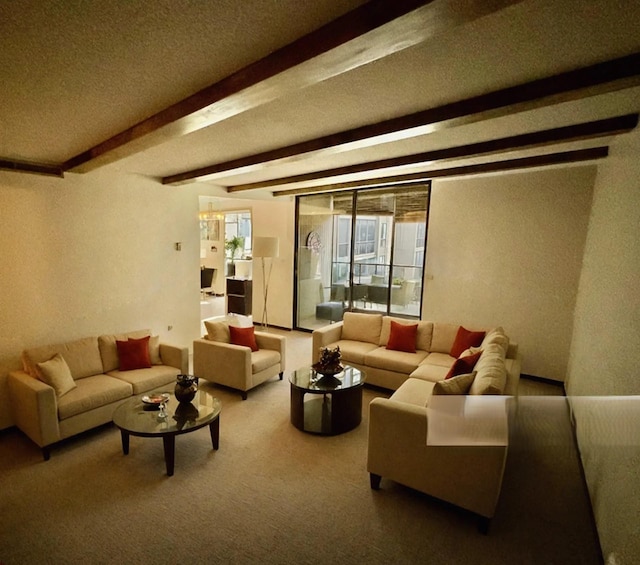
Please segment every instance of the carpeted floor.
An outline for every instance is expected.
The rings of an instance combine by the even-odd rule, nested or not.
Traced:
[[[130,455],[123,457],[119,431],[110,424],[67,441],[52,450],[51,461],[43,462],[39,451],[16,429],[0,431],[0,564],[73,563],[333,563],[598,564],[601,560],[563,396],[545,396],[545,386],[523,381],[517,424],[513,431],[501,500],[488,537],[478,533],[474,515],[383,479],[381,491],[371,491],[366,470],[367,404],[382,392],[365,389],[362,425],[349,433],[329,438],[300,433],[289,422],[289,388],[287,380],[265,383],[242,401],[238,394],[208,385],[222,401],[220,449],[213,452],[207,428],[177,438],[175,476],[165,476],[162,441],[132,437]],[[288,369],[309,361],[311,344],[308,334],[288,333]]]

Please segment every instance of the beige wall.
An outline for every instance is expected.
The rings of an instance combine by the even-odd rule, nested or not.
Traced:
[[[634,355],[640,350],[640,218],[640,131],[620,137],[612,144],[610,156],[599,168],[577,300],[567,388],[575,420],[578,440],[605,562],[618,565],[636,563],[640,554],[640,540],[637,529],[640,512],[640,474],[640,369]]]
[[[143,176],[122,174],[104,169],[85,175],[68,174],[64,179],[32,175],[0,172],[0,244],[2,252],[0,287],[0,430],[13,424],[5,381],[9,371],[20,367],[20,352],[28,347],[88,336],[148,327],[164,341],[190,347],[200,333],[199,288],[200,245],[198,215],[198,195],[211,189],[198,184],[177,188],[169,188]],[[262,202],[259,210],[254,210],[254,234],[272,233],[269,222],[276,217],[275,230],[281,238],[281,255],[274,264],[270,305],[270,323],[291,328],[293,225],[293,202]],[[175,251],[175,242],[182,242],[182,251]],[[261,308],[262,301],[255,296],[256,308]],[[255,209],[255,202],[249,201],[246,206]]]
[[[199,331],[199,234],[196,228],[198,200],[139,176],[113,174],[69,175],[64,179],[0,172],[0,237],[2,252],[0,287],[0,310],[3,316],[0,331],[0,429],[11,423],[6,391],[6,372],[20,366],[19,357],[21,350],[27,347],[104,333],[149,328],[168,342],[188,345]],[[182,251],[175,251],[175,242],[182,242]]]
[[[423,307],[423,319],[459,323],[471,328],[501,325],[518,344],[523,355],[523,373],[561,381],[565,378],[573,325],[573,314],[595,176],[594,165],[560,170],[532,171],[475,178],[434,181],[431,197]]]

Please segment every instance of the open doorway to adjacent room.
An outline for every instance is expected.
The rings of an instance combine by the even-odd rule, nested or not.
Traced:
[[[199,225],[200,233],[200,266],[201,278],[200,301],[201,334],[205,334],[204,320],[221,319],[231,315],[243,318],[244,323],[251,321],[251,312],[245,307],[242,312],[236,312],[238,301],[234,298],[229,304],[228,293],[229,284],[251,287],[252,271],[251,249],[252,243],[252,222],[250,209],[237,209],[238,201],[201,196],[200,201]]]

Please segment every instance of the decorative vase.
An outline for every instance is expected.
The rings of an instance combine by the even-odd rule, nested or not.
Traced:
[[[321,353],[320,360],[311,367],[318,373],[327,377],[332,377],[340,372],[344,369],[340,363],[341,359],[341,352],[339,346],[337,346],[333,349],[329,348],[321,348]]]
[[[179,374],[177,377],[177,381],[175,387],[175,395],[177,400],[182,403],[190,403],[194,398],[198,388],[198,378],[194,376],[190,375]]]

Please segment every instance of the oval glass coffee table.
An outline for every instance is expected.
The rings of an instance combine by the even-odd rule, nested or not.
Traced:
[[[157,406],[147,406],[142,400],[143,395],[139,395],[122,404],[114,411],[113,422],[121,430],[122,446],[125,456],[129,451],[129,436],[134,436],[163,438],[167,476],[172,476],[174,472],[175,454],[175,436],[192,432],[209,425],[213,449],[217,450],[219,446],[219,421],[221,409],[221,402],[206,390],[199,389],[194,399],[189,403],[179,403],[173,394],[167,392],[169,399],[165,405],[165,411],[159,410]],[[156,395],[162,391],[153,391]]]
[[[363,372],[356,368],[345,364],[343,371],[332,377],[325,377],[318,373],[310,367],[304,367],[292,372],[289,379],[291,386],[291,422],[297,428],[306,432],[327,435],[334,435],[343,433],[355,428],[360,424],[362,417],[362,393],[365,376]],[[305,401],[305,395],[316,395],[316,397]]]

